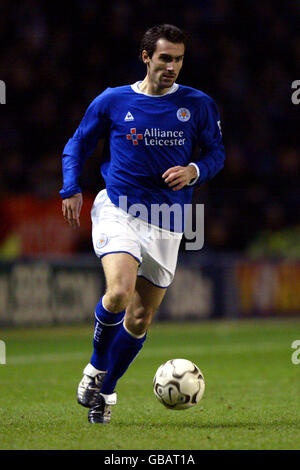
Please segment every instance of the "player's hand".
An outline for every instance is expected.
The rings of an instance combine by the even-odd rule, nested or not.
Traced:
[[[177,166],[169,168],[162,176],[162,177],[168,185],[173,191],[177,191],[181,189],[192,181],[197,175],[196,169],[193,165],[189,165],[185,167],[181,166]]]
[[[80,221],[79,219],[82,206],[83,202],[82,194],[81,193],[77,193],[72,196],[63,200],[62,203],[62,211],[64,219],[67,221],[72,228],[76,228],[80,227]]]

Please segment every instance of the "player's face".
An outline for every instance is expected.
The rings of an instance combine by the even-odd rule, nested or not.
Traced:
[[[163,38],[157,40],[156,49],[150,59],[145,50],[144,61],[147,65],[148,69],[148,77],[154,86],[160,89],[170,88],[176,80],[182,67],[185,48],[184,43],[173,43]]]

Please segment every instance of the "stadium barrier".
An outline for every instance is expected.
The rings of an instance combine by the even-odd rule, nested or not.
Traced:
[[[300,316],[300,262],[296,261],[263,259],[255,261],[235,256],[211,255],[195,253],[180,253],[177,271],[173,282],[167,291],[164,301],[156,317],[156,321],[169,320],[196,320],[215,318],[235,318]],[[92,320],[94,308],[105,288],[103,273],[98,259],[94,256],[79,256],[57,261],[44,258],[32,258],[0,263],[0,325],[7,326],[84,322]]]

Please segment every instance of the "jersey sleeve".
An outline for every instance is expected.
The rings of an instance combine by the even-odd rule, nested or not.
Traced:
[[[195,182],[196,186],[206,182],[213,178],[224,166],[225,152],[222,137],[219,112],[215,102],[208,96],[202,98],[199,110],[198,131],[198,143],[201,151],[199,160],[194,162],[197,166],[199,170],[199,176]]]
[[[95,98],[89,106],[83,118],[73,136],[67,143],[64,148],[62,158],[63,186],[60,192],[61,198],[66,198],[81,191],[78,180],[82,170],[83,163],[91,154],[95,149],[100,138],[102,138],[107,134],[110,125],[109,118],[107,94],[107,90]]]

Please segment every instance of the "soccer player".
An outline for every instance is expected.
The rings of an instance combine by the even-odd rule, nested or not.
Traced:
[[[101,260],[106,282],[106,290],[95,309],[95,323],[92,357],[83,372],[83,377],[78,387],[77,398],[80,404],[89,408],[88,421],[94,423],[109,423],[111,418],[111,405],[117,404],[116,385],[143,346],[150,323],[174,277],[179,246],[184,228],[178,224],[178,217],[157,217],[152,209],[156,207],[183,207],[191,202],[194,185],[207,182],[223,167],[225,158],[220,127],[219,112],[213,99],[201,91],[175,83],[182,66],[186,44],[185,34],[175,26],[163,24],[150,28],[143,36],[140,49],[141,58],[146,67],[145,79],[134,84],[107,89],[92,101],[75,133],[64,148],[62,162],[64,183],[61,192],[63,217],[73,227],[78,227],[82,201],[82,194],[78,181],[84,161],[94,150],[99,139],[105,138],[104,156],[101,171],[107,187],[97,195],[91,212],[93,245],[96,254]],[[196,161],[192,162],[192,154],[197,143],[202,151]]]

